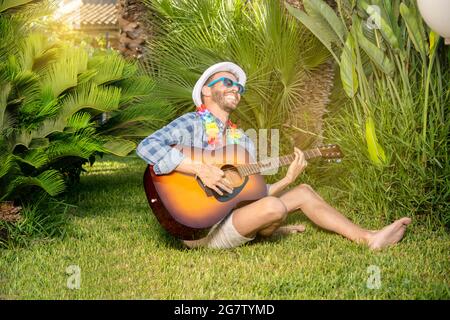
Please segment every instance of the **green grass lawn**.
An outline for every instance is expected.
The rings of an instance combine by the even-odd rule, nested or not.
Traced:
[[[304,222],[308,228],[305,233],[252,244],[226,251],[208,249],[188,250],[165,234],[151,213],[144,194],[141,177],[146,166],[139,158],[132,157],[126,159],[106,158],[87,168],[89,173],[82,176],[81,182],[68,198],[68,202],[77,206],[72,210],[66,238],[36,241],[28,247],[0,251],[0,298],[15,299],[450,299],[449,252],[450,236],[443,231],[430,231],[416,222],[409,228],[405,238],[400,244],[380,252],[372,252],[337,235],[317,229],[299,214],[291,215],[289,222]],[[68,290],[66,268],[71,265],[78,265],[81,271],[81,284],[78,290]],[[368,288],[367,283],[373,276],[373,265],[380,271],[380,288]],[[327,199],[331,199],[330,190],[314,187]],[[338,207],[345,213],[351,215],[344,207]],[[369,225],[376,228],[382,225]]]

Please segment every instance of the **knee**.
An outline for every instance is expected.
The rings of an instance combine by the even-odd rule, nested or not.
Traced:
[[[260,214],[264,215],[265,220],[272,223],[272,222],[276,222],[284,220],[287,214],[287,210],[283,202],[279,199],[278,198],[269,196],[263,199],[264,201],[264,209],[262,213]]]
[[[306,184],[301,184],[296,187],[295,188],[295,189],[297,193],[300,198],[305,199],[311,198],[314,194],[314,191],[310,185]]]

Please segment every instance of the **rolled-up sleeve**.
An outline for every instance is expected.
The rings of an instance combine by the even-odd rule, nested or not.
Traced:
[[[141,157],[145,161],[153,166],[154,173],[158,175],[167,174],[171,172],[181,163],[185,156],[178,150],[170,146],[180,144],[183,142],[184,135],[190,135],[189,128],[192,128],[192,120],[189,115],[185,115],[176,119],[167,125],[146,138],[139,144],[136,150],[137,155]]]

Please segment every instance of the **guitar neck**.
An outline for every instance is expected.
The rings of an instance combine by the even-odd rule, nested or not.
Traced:
[[[242,176],[247,176],[263,172],[263,171],[272,170],[284,166],[291,164],[295,158],[295,153],[289,155],[278,157],[266,159],[255,163],[240,165],[237,167],[239,172]],[[318,148],[308,149],[310,150],[303,151],[306,160],[322,156]]]

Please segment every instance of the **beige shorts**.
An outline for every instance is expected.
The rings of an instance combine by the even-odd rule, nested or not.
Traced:
[[[183,240],[183,242],[187,247],[192,248],[205,247],[217,249],[227,249],[236,247],[253,240],[256,237],[248,238],[240,234],[235,228],[232,222],[232,217],[234,213],[233,211],[232,213],[213,226],[207,236],[203,238],[196,240]]]

